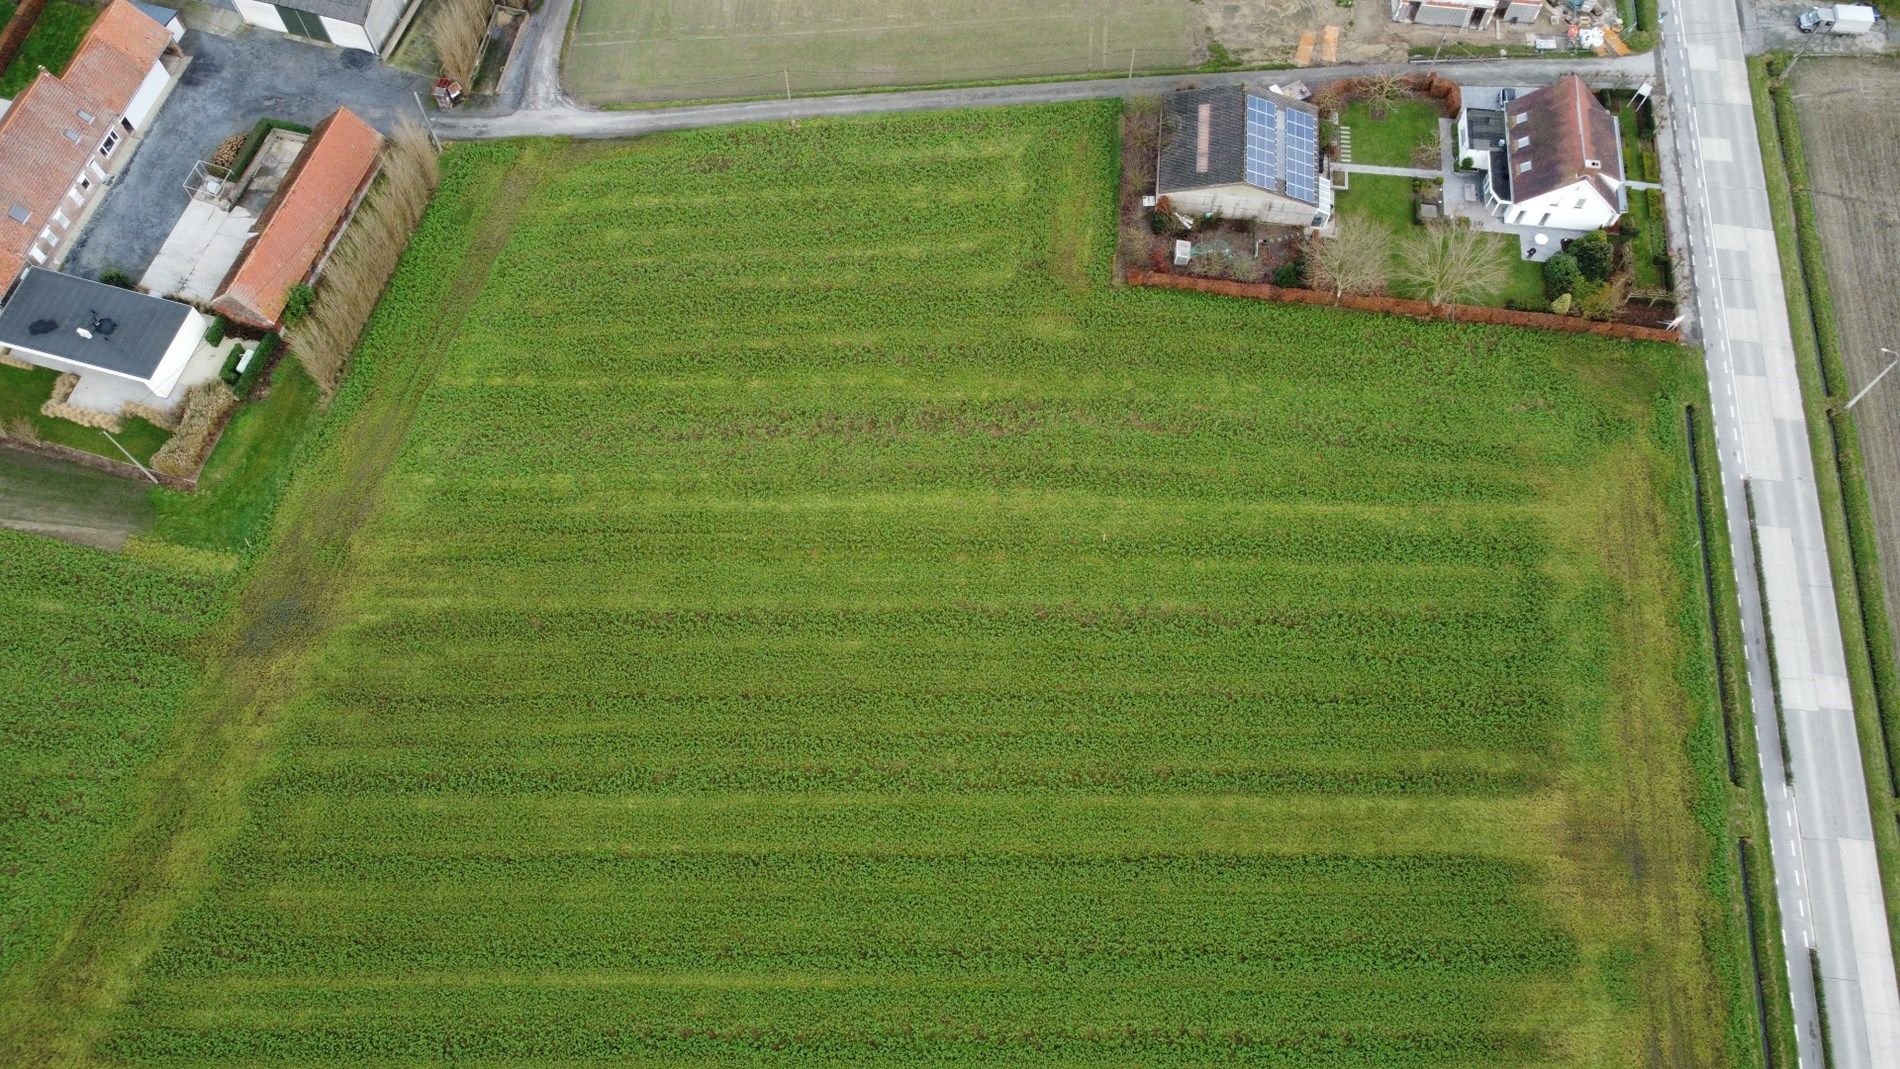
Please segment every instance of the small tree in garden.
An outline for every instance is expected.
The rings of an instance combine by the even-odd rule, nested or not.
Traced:
[[[1554,299],[1561,295],[1570,293],[1574,291],[1581,277],[1577,257],[1567,252],[1554,254],[1544,265],[1543,272],[1547,297]]]
[[[1603,230],[1596,230],[1570,243],[1568,250],[1575,258],[1582,277],[1595,282],[1606,282],[1613,272],[1614,250],[1609,238]]]
[[[1347,217],[1337,219],[1334,237],[1314,242],[1307,255],[1309,273],[1316,288],[1332,290],[1336,298],[1351,294],[1374,293],[1384,288],[1388,279],[1393,247],[1391,232],[1379,224]]]
[[[1362,84],[1361,92],[1368,105],[1368,110],[1372,118],[1382,120],[1387,117],[1391,107],[1406,96],[1406,90],[1398,76],[1390,74],[1380,74],[1367,77]]]
[[[1399,278],[1413,286],[1422,299],[1435,306],[1464,302],[1500,289],[1505,282],[1505,270],[1487,234],[1467,225],[1437,219],[1403,243]]]

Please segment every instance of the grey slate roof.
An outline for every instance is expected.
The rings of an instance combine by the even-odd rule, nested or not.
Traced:
[[[1244,181],[1245,159],[1245,91],[1237,85],[1174,92],[1164,99],[1157,177],[1159,194]],[[1202,161],[1199,149],[1200,109],[1205,104],[1208,109],[1207,157]]]
[[[44,269],[27,268],[0,313],[0,345],[28,349],[78,363],[139,378],[150,378],[191,311],[187,305]],[[76,330],[83,327],[94,335],[89,339],[81,336]]]

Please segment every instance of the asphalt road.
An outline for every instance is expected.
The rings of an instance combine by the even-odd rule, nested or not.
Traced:
[[[499,93],[503,106],[520,99],[520,109],[453,113],[435,118],[435,130],[444,140],[474,140],[529,136],[563,136],[605,139],[704,126],[860,114],[1073,101],[1167,92],[1190,80],[1205,85],[1250,81],[1303,80],[1312,83],[1381,72],[1413,73],[1425,69],[1415,65],[1351,66],[1289,70],[1120,78],[947,89],[861,93],[637,110],[596,110],[573,104],[550,73],[558,66],[560,34],[556,32],[573,0],[555,0],[533,18],[542,21],[535,40],[524,44]],[[1438,65],[1440,72],[1458,81],[1479,84],[1545,84],[1564,72],[1576,71],[1597,85],[1633,84],[1654,75],[1649,55],[1610,59],[1587,59],[1558,64],[1545,60],[1505,60]]]
[[[1802,1068],[1820,1069],[1824,1060],[1808,947],[1818,951],[1835,1069],[1893,1069],[1900,1064],[1900,997],[1874,843],[1867,789],[1814,478],[1814,470],[1746,72],[1745,45],[1733,0],[1668,0],[1663,9],[1665,38],[1659,59],[1667,89],[1665,125],[1675,166],[1671,212],[1685,224],[1692,305],[1704,345],[1740,601],[1746,656]],[[1784,753],[1778,728],[1766,624],[1770,624],[1788,742]],[[1756,539],[1746,538],[1751,492]]]

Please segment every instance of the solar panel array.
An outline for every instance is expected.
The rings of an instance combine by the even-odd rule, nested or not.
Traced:
[[[1249,94],[1246,98],[1246,137],[1245,180],[1249,183],[1274,191],[1280,191],[1280,161],[1278,125],[1277,119],[1280,109],[1273,101]]]
[[[1316,117],[1302,110],[1285,108],[1286,129],[1283,150],[1283,167],[1287,194],[1305,203],[1318,204],[1317,178],[1318,126]]]
[[[1272,100],[1250,94],[1246,98],[1246,140],[1245,179],[1248,183],[1285,194],[1306,203],[1317,204],[1318,123],[1315,116],[1301,109],[1281,106]]]

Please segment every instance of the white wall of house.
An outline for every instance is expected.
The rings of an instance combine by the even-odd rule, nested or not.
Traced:
[[[281,32],[285,31],[286,27],[280,15],[272,4],[253,0],[233,0],[237,11],[248,24],[259,26]]]
[[[1540,197],[1512,202],[1505,214],[1505,221],[1511,224],[1559,229],[1587,231],[1607,226],[1615,222],[1620,214],[1616,204],[1605,200],[1602,194],[1591,182],[1580,181]]]
[[[391,39],[411,0],[372,0],[364,28],[369,38],[379,50],[395,44]]]
[[[1166,194],[1176,213],[1194,217],[1210,214],[1222,218],[1252,220],[1271,224],[1303,227],[1312,225],[1319,210],[1313,206],[1245,183],[1234,183]]]
[[[187,313],[178,332],[167,347],[150,377],[141,377],[77,362],[22,346],[14,346],[10,351],[17,357],[30,363],[57,371],[82,376],[104,376],[140,384],[160,397],[169,398],[175,390],[188,362],[197,350],[209,322],[205,316],[195,310]]]
[[[125,109],[124,117],[135,130],[141,130],[163,99],[171,80],[171,74],[160,61],[154,63]]]
[[[364,27],[328,17],[320,17],[321,22],[332,43],[345,47],[375,53],[377,49]]]
[[[181,326],[149,380],[149,387],[157,396],[170,398],[187,364],[203,339],[209,324],[207,317],[194,309],[187,313]]]

